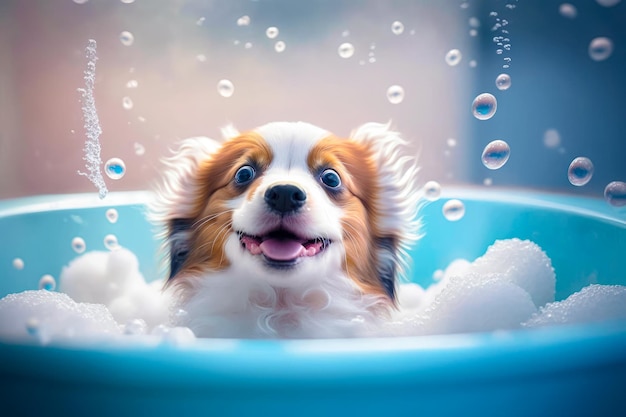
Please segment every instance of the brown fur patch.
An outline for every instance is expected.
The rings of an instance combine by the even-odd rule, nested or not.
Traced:
[[[192,226],[188,245],[190,249],[186,260],[176,277],[192,277],[204,272],[221,270],[229,266],[229,262],[224,253],[224,246],[227,238],[232,232],[232,210],[228,208],[228,202],[246,192],[249,193],[258,186],[260,176],[270,163],[273,156],[270,148],[261,136],[254,132],[250,132],[224,142],[211,158],[201,163],[196,172],[196,180],[201,186],[201,192],[196,196],[192,216],[188,219]],[[239,186],[234,183],[234,175],[240,167],[249,164],[253,164],[258,173],[252,183],[245,186]]]
[[[378,172],[372,152],[366,145],[353,141],[329,136],[318,143],[310,152],[307,162],[313,173],[318,173],[320,169],[331,168],[337,171],[341,178],[344,188],[342,192],[335,195],[330,193],[332,199],[342,208],[345,214],[341,220],[344,232],[343,241],[346,250],[345,269],[348,276],[359,285],[363,292],[388,296],[380,279],[377,268],[378,256],[376,243],[378,238],[382,238],[377,226],[377,220],[379,216],[378,199],[380,186],[378,180]]]

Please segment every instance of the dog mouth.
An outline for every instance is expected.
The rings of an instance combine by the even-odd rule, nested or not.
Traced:
[[[309,257],[313,257],[323,252],[331,244],[331,240],[325,238],[319,237],[311,239],[302,238],[289,231],[283,229],[279,229],[260,236],[255,236],[239,232],[239,239],[243,248],[253,255],[262,255],[270,265],[280,267],[295,265],[302,258]]]

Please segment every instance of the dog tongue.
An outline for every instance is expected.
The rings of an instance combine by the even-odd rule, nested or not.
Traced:
[[[306,249],[304,247],[299,241],[293,239],[275,238],[270,238],[263,241],[259,246],[263,254],[270,259],[280,261],[288,261],[300,257]]]

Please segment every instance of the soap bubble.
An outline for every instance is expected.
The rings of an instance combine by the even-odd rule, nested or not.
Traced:
[[[276,42],[274,48],[276,52],[280,53],[284,51],[286,47],[286,46],[285,42],[281,41],[277,41],[279,42]]]
[[[135,142],[133,146],[134,147],[134,151],[137,156],[143,156],[145,153],[145,147],[141,144],[137,142]]]
[[[510,148],[507,142],[500,140],[494,140],[487,145],[484,149],[482,155],[482,161],[483,165],[489,169],[494,170],[501,168],[508,160],[510,155]]]
[[[458,221],[464,216],[465,212],[465,208],[463,202],[457,199],[451,199],[446,202],[443,206],[442,211],[445,218],[450,221]]]
[[[598,4],[604,7],[612,7],[618,4],[622,0],[596,0]]]
[[[273,39],[277,37],[279,33],[279,32],[278,28],[274,27],[270,27],[266,29],[266,35],[269,39]]]
[[[203,54],[200,54],[196,55],[196,60],[199,62],[206,62],[207,60],[206,56]]]
[[[71,245],[73,249],[76,253],[83,253],[86,249],[86,244],[84,240],[80,237],[76,237],[72,240]]]
[[[251,49],[253,45],[251,42],[247,42],[244,44],[244,48],[247,49]]]
[[[231,97],[234,93],[234,87],[233,83],[229,80],[225,79],[223,79],[218,82],[217,86],[217,90],[219,94],[223,97],[227,98]]]
[[[488,186],[494,185],[493,184],[493,179],[489,177],[488,177],[483,180],[483,185]]]
[[[250,17],[246,15],[245,15],[238,18],[237,23],[238,26],[248,26],[250,23]]]
[[[577,10],[575,6],[571,4],[568,3],[564,3],[559,6],[559,12],[562,16],[567,18],[574,19],[577,15]]]
[[[478,18],[474,17],[470,17],[468,21],[470,27],[475,28],[477,28],[481,26],[480,20]]]
[[[473,114],[477,119],[482,120],[487,120],[491,118],[496,113],[497,107],[497,101],[495,97],[491,94],[487,93],[482,93],[475,98],[472,104],[472,110]]]
[[[110,223],[116,223],[119,217],[118,212],[115,208],[111,208],[106,211],[105,215],[107,219]]]
[[[119,0],[123,3],[126,4],[130,4],[134,3],[135,0]]]
[[[569,166],[568,171],[568,178],[570,183],[575,186],[582,186],[588,183],[591,179],[594,171],[594,167],[592,161],[585,157],[578,157],[573,160]]]
[[[402,102],[404,98],[404,90],[401,86],[397,85],[393,85],[388,88],[387,93],[387,97],[390,103],[394,104],[398,104]]]
[[[560,145],[561,140],[559,132],[555,129],[549,129],[544,132],[544,134],[543,141],[545,146],[549,148],[555,148]]]
[[[109,235],[106,235],[103,241],[106,248],[110,250],[114,250],[119,248],[119,245],[118,240],[116,236],[112,234],[107,234]]]
[[[17,270],[22,270],[24,267],[24,261],[20,258],[14,258],[12,262],[13,267]]]
[[[105,164],[104,170],[108,177],[114,180],[120,179],[126,174],[125,164],[123,160],[119,158],[110,158]]]
[[[122,104],[124,109],[128,110],[132,109],[134,105],[132,100],[130,97],[126,96],[122,98]]]
[[[126,83],[126,87],[129,88],[137,88],[138,86],[138,81],[133,79],[131,80],[130,80]]]
[[[604,192],[604,196],[606,201],[611,205],[615,207],[621,207],[626,206],[626,183],[619,181],[613,181],[606,186]]]
[[[72,1],[76,4],[84,4],[88,2],[88,0],[74,0]]]
[[[120,40],[123,45],[128,46],[132,45],[134,41],[134,37],[132,33],[128,31],[122,31],[119,36]]]
[[[459,49],[453,49],[449,51],[448,51],[445,56],[445,62],[450,66],[454,66],[458,65],[461,61],[462,57],[462,54]]]
[[[205,17],[201,17],[196,21],[196,25],[198,26],[202,26],[204,23],[206,19]]]
[[[504,73],[499,75],[498,75],[495,82],[496,86],[499,90],[507,90],[511,85],[511,79],[509,75]]]
[[[441,187],[439,183],[435,181],[428,181],[423,187],[424,198],[429,201],[436,201],[440,198],[441,192]]]
[[[446,140],[446,144],[450,147],[456,147],[457,143],[457,140],[453,138],[449,138]]]
[[[56,282],[53,276],[48,274],[47,274],[43,276],[42,276],[39,282],[39,290],[54,291],[56,287]]]
[[[475,68],[477,65],[477,61],[475,60],[470,60],[468,64],[470,68]]]
[[[595,61],[601,61],[605,60],[610,57],[613,51],[613,44],[610,38],[603,37],[598,37],[593,39],[590,43],[588,50],[590,57]]]
[[[394,21],[392,24],[391,28],[392,32],[396,35],[399,35],[403,33],[404,31],[404,26],[402,22],[398,21]]]
[[[339,56],[343,58],[348,58],[352,57],[355,51],[355,50],[354,46],[350,43],[343,43],[339,46],[338,50]]]

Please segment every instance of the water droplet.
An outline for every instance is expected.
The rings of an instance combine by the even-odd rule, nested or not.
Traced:
[[[105,164],[104,170],[108,177],[114,180],[121,179],[126,174],[125,164],[123,160],[119,158],[110,158]]]
[[[496,113],[497,107],[497,101],[495,97],[491,94],[487,93],[482,93],[476,97],[473,101],[472,106],[472,112],[475,117],[480,120],[487,120],[491,118]]]
[[[12,262],[13,267],[17,270],[22,270],[24,267],[24,261],[20,258],[14,258]]]
[[[223,79],[218,82],[217,86],[217,90],[219,94],[223,97],[227,98],[231,97],[234,93],[234,85],[231,81],[226,79]]]
[[[134,105],[132,100],[130,97],[126,96],[122,98],[122,104],[124,109],[128,110],[132,109]]]
[[[42,276],[39,282],[39,290],[54,291],[56,287],[56,282],[53,276],[48,274],[47,274],[43,276]]]
[[[611,205],[615,207],[621,207],[626,206],[626,183],[619,181],[613,181],[606,186],[604,192],[604,196],[606,201]]]
[[[286,46],[285,42],[281,41],[277,41],[279,42],[276,42],[274,48],[276,52],[280,53],[284,51],[286,47]]]
[[[393,33],[393,34],[398,35],[402,34],[404,31],[404,26],[402,22],[398,21],[394,21],[392,24],[391,29]]]
[[[568,178],[570,183],[575,186],[582,186],[588,183],[592,177],[594,169],[593,164],[591,160],[585,157],[578,157],[573,160],[569,166],[568,171]]]
[[[549,129],[544,132],[543,142],[546,147],[550,148],[554,148],[558,147],[561,141],[560,135],[558,131],[555,129]]]
[[[439,183],[435,181],[428,181],[423,187],[424,198],[429,201],[435,201],[439,199],[441,195],[441,187]]]
[[[119,36],[120,40],[123,45],[128,46],[132,45],[134,41],[134,37],[132,33],[128,31],[122,31]]]
[[[105,215],[108,221],[113,224],[117,222],[119,217],[118,211],[114,208],[111,208],[106,211]]]
[[[72,240],[71,245],[73,250],[77,253],[83,253],[86,249],[86,244],[84,240],[80,237],[76,237]]]
[[[206,19],[205,17],[201,17],[196,21],[196,25],[198,26],[202,26],[204,23]]]
[[[145,153],[145,147],[141,144],[137,142],[135,142],[133,146],[134,147],[134,151],[137,156],[143,156]]]
[[[393,85],[388,88],[386,95],[387,94],[388,101],[393,104],[398,104],[402,102],[404,98],[404,90],[401,86],[397,85]]]
[[[447,146],[452,147],[456,147],[457,143],[457,140],[453,138],[448,138],[446,141]]]
[[[507,142],[500,140],[494,140],[487,145],[484,149],[482,155],[482,161],[483,165],[489,169],[494,170],[501,168],[508,160],[510,155],[510,148]]]
[[[496,87],[500,90],[506,90],[510,88],[511,84],[511,79],[509,75],[504,73],[499,75],[498,75],[495,81]]]
[[[462,201],[455,199],[451,199],[446,202],[443,206],[442,211],[445,218],[450,221],[458,221],[464,216],[465,212],[465,207]]]
[[[129,335],[141,335],[146,334],[147,330],[147,323],[142,319],[131,319],[125,324],[124,329],[124,334]]]
[[[247,15],[245,15],[238,18],[237,23],[238,26],[248,26],[250,23],[250,17]]]
[[[269,39],[273,39],[277,37],[279,33],[279,31],[277,27],[268,27],[266,30],[266,35]]]
[[[131,79],[133,80],[129,80],[126,84],[126,87],[129,88],[136,88],[138,87],[138,83],[137,80]]]
[[[598,4],[604,7],[612,7],[618,4],[622,0],[596,0]]]
[[[200,54],[196,55],[196,60],[199,62],[206,62],[207,60],[206,56],[203,54]]]
[[[590,43],[588,50],[590,57],[595,61],[601,61],[605,60],[610,57],[613,51],[613,44],[610,38],[603,37],[598,37],[593,39]]]
[[[445,56],[445,62],[450,66],[454,66],[458,65],[461,61],[462,57],[462,54],[459,49],[453,49],[449,51],[448,51]]]
[[[119,245],[118,240],[116,236],[112,234],[109,234],[105,236],[103,241],[104,243],[105,248],[109,249],[110,250],[114,250],[119,248]]]
[[[344,58],[348,58],[352,57],[355,51],[355,50],[354,46],[350,43],[343,43],[339,46],[338,51],[338,53],[340,57]]]

